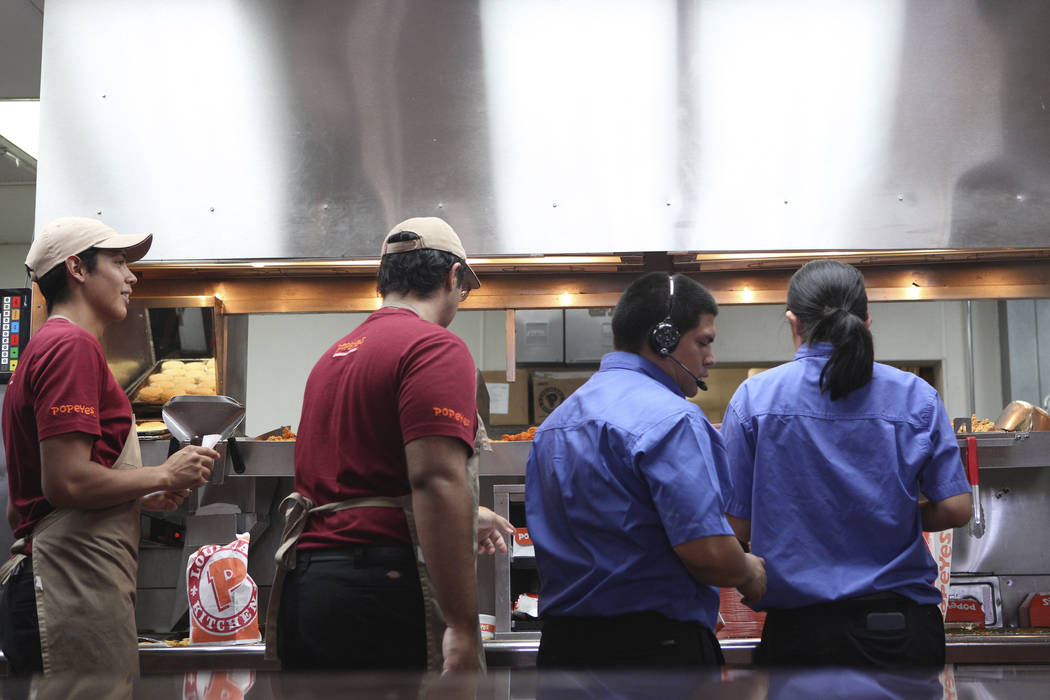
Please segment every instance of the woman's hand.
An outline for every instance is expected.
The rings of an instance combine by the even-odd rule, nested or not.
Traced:
[[[514,526],[506,519],[483,506],[478,507],[478,554],[508,553],[508,548],[503,536],[514,534]]]

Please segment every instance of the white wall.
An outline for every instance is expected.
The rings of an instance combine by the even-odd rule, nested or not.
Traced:
[[[324,350],[354,329],[367,318],[368,313],[320,313],[316,314],[256,314],[249,317],[245,434],[255,435],[287,424],[297,431],[306,380],[313,366]],[[484,370],[504,368],[505,364],[505,311],[460,311],[449,328],[468,344],[476,366]]]
[[[257,314],[249,317],[246,432],[251,436],[286,424],[297,430],[304,386],[309,373],[320,354],[335,341],[350,332],[367,317],[367,313],[332,313],[324,314]],[[895,302],[870,304],[877,361],[942,363],[943,397],[951,417],[969,416],[969,360],[967,351],[966,302]],[[790,360],[794,352],[782,305],[723,306],[717,320],[716,361],[723,363],[777,363]],[[1003,407],[998,332],[998,313],[996,301],[973,302],[977,412],[980,417],[995,419]],[[477,366],[484,370],[499,370],[505,367],[505,311],[460,311],[449,328],[465,340]]]
[[[303,390],[310,371],[322,352],[365,320],[367,313],[332,313],[328,314],[254,314],[249,319],[246,384],[247,382],[245,430],[247,435],[254,436],[285,424],[297,430],[301,410]]]
[[[13,244],[0,244],[0,288],[22,288],[26,282],[26,274],[24,262],[29,250],[29,244],[15,243]]]

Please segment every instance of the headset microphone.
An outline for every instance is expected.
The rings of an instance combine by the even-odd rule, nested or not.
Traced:
[[[700,390],[707,391],[708,387],[702,379],[693,373],[671,354],[679,345],[681,338],[680,332],[674,324],[672,318],[672,313],[674,301],[674,276],[669,274],[668,283],[668,306],[665,318],[650,329],[648,338],[649,344],[653,351],[660,356],[671,359],[690,375],[695,381]]]
[[[665,357],[669,358],[683,369],[689,375],[694,378],[699,389],[705,391],[709,390],[706,383],[699,377],[693,373],[682,363],[670,354],[665,355]]]

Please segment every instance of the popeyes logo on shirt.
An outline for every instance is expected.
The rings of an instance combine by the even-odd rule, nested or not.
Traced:
[[[77,404],[66,404],[62,405],[49,407],[52,415],[75,413],[86,415],[96,415],[96,408],[93,406],[89,406]]]
[[[450,408],[433,407],[434,415],[435,417],[440,416],[450,418],[469,428],[470,426],[470,419],[465,416],[461,413]]]
[[[348,355],[356,351],[365,341],[367,337],[362,337],[352,341],[339,343],[332,357],[340,357]]]

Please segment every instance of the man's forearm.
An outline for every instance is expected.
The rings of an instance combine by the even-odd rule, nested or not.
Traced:
[[[421,548],[443,614],[449,626],[471,629],[477,625],[478,611],[474,557],[476,546],[473,530],[474,511],[464,473],[463,478],[435,476],[413,485],[412,498],[414,514]]]
[[[737,587],[745,585],[761,573],[760,569],[751,561],[735,537],[726,535],[707,537],[687,542],[674,548],[690,573],[696,580],[707,585],[722,587]]]
[[[919,504],[923,528],[924,531],[933,532],[963,526],[969,521],[972,507],[972,499],[970,493],[964,493],[938,501],[921,501]]]
[[[62,470],[67,479],[48,479],[46,471],[43,480],[43,492],[48,501],[56,507],[83,508],[91,509],[104,508],[136,499],[152,491],[168,489],[168,480],[164,471],[152,468],[112,470],[90,461]]]

